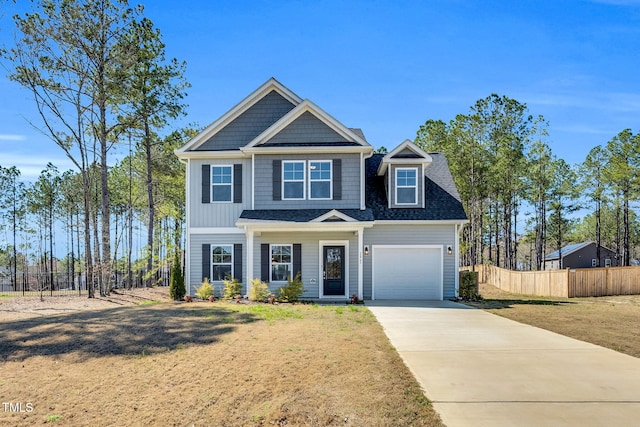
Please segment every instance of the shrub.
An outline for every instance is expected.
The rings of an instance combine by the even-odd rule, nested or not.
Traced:
[[[233,299],[237,296],[242,294],[242,285],[236,278],[232,278],[228,275],[223,282],[224,286],[224,290],[223,299]]]
[[[203,300],[208,300],[208,298],[212,295],[213,295],[215,290],[213,285],[209,282],[209,279],[205,277],[201,285],[197,290],[195,294],[197,297]]]
[[[180,260],[180,252],[176,251],[171,274],[169,290],[170,296],[173,300],[182,300],[186,294],[184,279],[182,272]]]
[[[300,274],[299,272],[294,279],[288,278],[286,285],[278,289],[278,301],[283,302],[296,302],[300,298],[304,291],[303,285]]]
[[[460,273],[459,290],[459,297],[464,300],[475,300],[482,299],[478,291],[478,272],[465,271]]]
[[[249,294],[249,299],[255,301],[266,301],[270,294],[268,284],[257,278],[251,280],[251,288]]]

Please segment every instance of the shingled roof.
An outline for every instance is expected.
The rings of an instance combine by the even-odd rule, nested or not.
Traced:
[[[429,153],[434,161],[425,169],[426,208],[388,208],[388,202],[385,187],[384,176],[377,176],[377,171],[384,154],[375,154],[366,161],[366,207],[371,209],[375,220],[466,220],[467,216],[462,205],[460,197],[449,170],[445,156],[441,153]]]

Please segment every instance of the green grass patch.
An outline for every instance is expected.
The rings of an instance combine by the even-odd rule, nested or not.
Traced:
[[[137,302],[136,305],[144,306],[149,305],[153,305],[162,303],[164,301],[158,300],[144,300],[146,301]]]
[[[46,422],[54,422],[59,420],[62,419],[62,415],[49,415],[46,420]]]
[[[264,320],[271,321],[290,319],[301,319],[304,317],[299,307],[292,305],[288,306],[263,304],[249,305],[240,305],[230,304],[228,308],[241,313],[247,313]]]

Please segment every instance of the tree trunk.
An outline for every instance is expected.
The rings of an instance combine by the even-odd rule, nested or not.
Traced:
[[[148,201],[148,222],[147,229],[148,233],[147,238],[148,253],[147,258],[147,287],[150,287],[152,283],[151,273],[153,269],[153,261],[154,247],[153,243],[154,237],[155,205],[154,201],[152,173],[151,138],[149,124],[148,120],[145,120],[144,126],[145,132],[144,143],[146,163],[146,182]]]

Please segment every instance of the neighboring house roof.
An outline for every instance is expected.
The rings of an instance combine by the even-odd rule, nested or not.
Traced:
[[[572,253],[582,249],[594,243],[595,242],[588,241],[584,242],[568,245],[562,248],[561,251],[555,251],[546,256],[544,260],[553,260],[559,258],[561,252],[563,257],[564,257]]]
[[[425,170],[426,208],[388,208],[384,177],[376,174],[385,154],[375,154],[366,161],[366,206],[373,211],[375,220],[463,220],[467,219],[459,194],[449,171],[445,156],[441,153],[429,153],[432,163]]]

